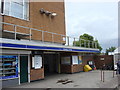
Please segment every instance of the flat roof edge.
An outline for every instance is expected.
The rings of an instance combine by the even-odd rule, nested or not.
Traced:
[[[21,49],[36,50],[46,50],[57,51],[61,51],[76,52],[83,52],[90,53],[88,52],[93,53],[99,53],[100,52],[99,49],[88,48],[74,47],[69,46],[57,45],[51,45],[47,44],[49,45],[45,44],[45,45],[37,43],[38,44],[30,44],[34,42],[29,43],[21,41],[15,40],[7,41],[9,40],[5,40],[1,42],[0,43],[1,48],[8,48],[17,49]]]

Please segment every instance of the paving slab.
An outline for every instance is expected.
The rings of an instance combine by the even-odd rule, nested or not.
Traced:
[[[116,74],[113,79],[113,71],[105,71],[105,80],[103,83],[101,80],[101,71],[99,70],[94,70],[96,71],[84,72],[77,73],[71,74],[56,74],[48,76],[46,76],[44,80],[37,81],[29,83],[22,84],[18,86],[14,87],[11,88],[113,88],[117,87],[118,83],[118,78]],[[66,84],[58,83],[57,84],[58,80],[62,80],[60,79],[65,80],[67,79],[71,81],[71,82]]]

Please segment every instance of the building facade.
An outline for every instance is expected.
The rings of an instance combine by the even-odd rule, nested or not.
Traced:
[[[69,46],[70,38],[71,37],[66,36],[65,23],[65,10],[64,1],[62,2],[32,2],[29,0],[0,0],[1,13],[0,14],[0,23],[1,37],[0,44],[2,52],[1,51],[0,60],[0,79],[3,83],[3,87],[12,86],[23,83],[43,79],[50,73],[71,73],[83,71],[83,66],[88,63],[82,59],[88,55],[92,55],[96,53],[100,53],[98,49],[94,48],[94,42],[93,44],[93,48],[77,47],[73,46]]]

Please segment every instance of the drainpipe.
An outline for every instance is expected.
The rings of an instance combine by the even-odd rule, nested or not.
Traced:
[[[2,9],[3,5],[2,2],[4,0],[1,0],[0,5],[0,9],[1,7],[0,12],[0,22],[3,22],[3,18],[2,13],[3,7]],[[2,28],[2,23],[0,23],[0,38],[2,38],[2,30],[3,26]],[[0,80],[0,90],[2,90],[2,80]],[[0,49],[1,54],[2,56],[2,49]]]
[[[4,4],[4,0],[1,0],[0,5],[0,9],[1,7],[0,12],[0,22],[3,22],[4,21],[3,17],[4,19],[3,14],[3,10]],[[2,35],[3,25],[4,24],[0,23],[0,38],[2,38]]]
[[[58,71],[59,75],[61,72],[61,68],[60,64],[61,60],[60,61],[61,56],[60,58],[60,53],[58,53],[58,59],[59,59],[58,63],[59,61],[58,66]]]

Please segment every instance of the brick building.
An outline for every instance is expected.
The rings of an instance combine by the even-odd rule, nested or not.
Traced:
[[[88,63],[83,60],[84,56],[92,55],[95,53],[99,53],[99,50],[95,48],[95,44],[93,41],[93,48],[89,48],[81,47],[70,46],[69,41],[70,43],[70,37],[66,36],[65,23],[65,10],[64,1],[62,2],[30,2],[30,0],[0,0],[0,8],[1,6],[0,13],[0,28],[2,36],[0,42],[1,50],[2,50],[0,58],[0,79],[1,79],[3,83],[3,87],[16,85],[19,84],[36,80],[43,79],[50,73],[71,73],[83,71],[83,66]]]

